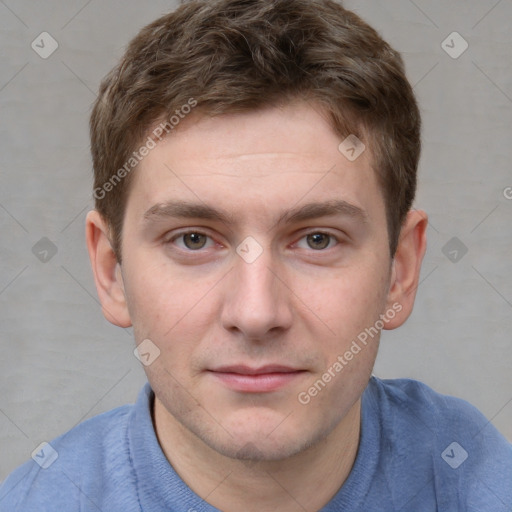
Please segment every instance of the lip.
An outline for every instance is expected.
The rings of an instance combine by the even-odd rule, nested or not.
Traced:
[[[288,385],[298,378],[303,375],[307,371],[280,365],[268,365],[258,368],[254,368],[243,365],[228,366],[220,367],[208,371],[214,378],[219,380],[227,387],[235,391],[251,393],[262,393],[275,391]]]

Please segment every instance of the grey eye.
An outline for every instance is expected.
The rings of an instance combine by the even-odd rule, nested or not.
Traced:
[[[202,249],[206,244],[208,237],[205,235],[199,233],[191,232],[192,233],[187,233],[182,236],[185,246],[189,249],[193,250]]]
[[[307,235],[307,242],[309,247],[313,249],[318,250],[324,249],[329,246],[330,240],[332,238],[330,235],[323,233],[315,233]]]

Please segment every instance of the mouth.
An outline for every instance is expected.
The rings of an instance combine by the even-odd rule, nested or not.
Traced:
[[[256,368],[243,365],[234,365],[219,367],[208,371],[215,379],[219,381],[225,386],[234,391],[249,393],[265,393],[275,391],[289,385],[302,376],[308,371],[280,365],[267,365],[262,367]]]

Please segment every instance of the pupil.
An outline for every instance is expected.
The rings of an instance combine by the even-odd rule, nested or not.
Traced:
[[[308,237],[309,241],[313,241],[314,246],[309,245],[314,249],[322,249],[328,246],[329,244],[329,239],[327,235],[321,233],[317,233],[317,234],[308,235]],[[322,243],[322,239],[323,241],[325,243]]]
[[[184,236],[185,244],[189,249],[195,249],[202,248],[205,244],[205,240],[203,235],[196,233],[189,233]],[[187,243],[187,240],[191,241],[191,243]],[[200,239],[203,238],[203,240]]]

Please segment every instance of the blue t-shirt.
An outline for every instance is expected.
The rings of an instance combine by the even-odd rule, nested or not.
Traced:
[[[382,380],[372,376],[362,398],[362,419],[360,443],[355,463],[347,479],[336,495],[321,511],[380,512],[433,512],[512,512],[512,445],[472,406],[463,400],[438,394],[422,383],[410,379]],[[13,472],[0,487],[0,512],[162,512],[213,512],[217,510],[199,497],[180,479],[162,452],[152,425],[151,412],[154,394],[146,383],[135,405],[126,405],[88,420],[43,447],[26,463]]]

